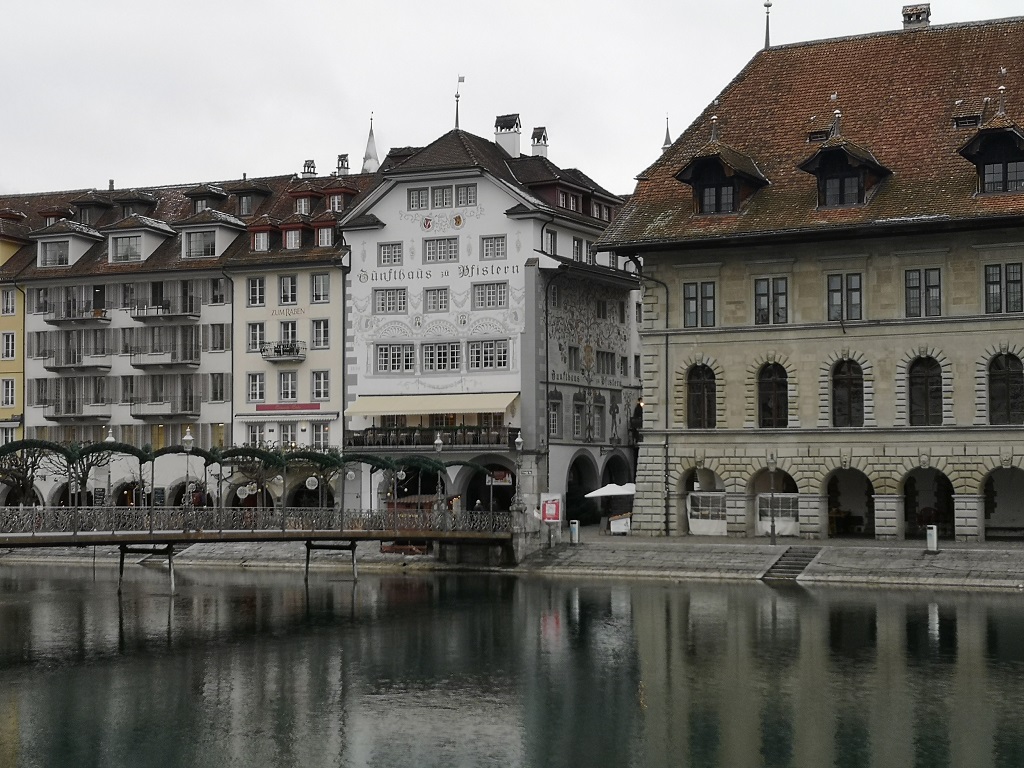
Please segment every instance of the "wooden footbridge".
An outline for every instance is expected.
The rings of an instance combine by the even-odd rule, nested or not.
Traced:
[[[116,546],[120,549],[120,574],[123,578],[125,554],[165,555],[168,559],[172,592],[174,587],[173,559],[175,550],[200,543],[275,542],[304,542],[306,546],[305,572],[307,580],[310,554],[314,549],[351,551],[353,576],[357,578],[356,545],[362,541],[510,546],[512,539],[512,512],[462,511],[443,508],[350,510],[327,508],[296,508],[130,507],[104,506],[100,507],[8,507],[0,510],[0,548]]]

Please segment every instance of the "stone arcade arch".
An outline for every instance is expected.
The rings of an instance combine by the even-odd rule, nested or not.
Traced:
[[[777,466],[774,472],[767,467],[759,470],[751,477],[748,487],[748,492],[754,502],[749,515],[753,522],[753,536],[770,536],[772,508],[774,512],[776,533],[780,536],[799,536],[800,531],[799,508],[799,493],[796,481],[783,467]]]
[[[858,469],[848,468],[840,468],[830,473],[823,486],[828,516],[828,537],[842,538],[846,537],[867,538],[875,538],[875,529],[874,488],[868,476]]]
[[[702,467],[696,467],[689,470],[683,475],[680,487],[683,503],[677,505],[680,519],[679,532],[695,535],[712,535],[723,536],[727,535],[727,519],[726,486],[722,478],[712,470]]]
[[[930,467],[921,467],[911,470],[904,479],[903,485],[905,538],[925,538],[927,525],[937,525],[939,538],[953,539],[955,535],[955,524],[953,487],[948,477],[940,470]]]
[[[623,456],[616,454],[612,454],[606,460],[601,474],[602,480],[602,485],[613,483],[621,485],[632,482],[633,478],[631,469],[628,462]]]
[[[599,522],[600,512],[599,505],[592,499],[585,498],[586,494],[600,487],[598,471],[591,454],[586,451],[580,451],[569,463],[566,480],[565,519],[578,519],[584,525]]]
[[[982,485],[984,509],[985,538],[1024,538],[1024,506],[1020,501],[1024,496],[1024,470],[1016,467],[1000,467],[993,470],[986,476]]]

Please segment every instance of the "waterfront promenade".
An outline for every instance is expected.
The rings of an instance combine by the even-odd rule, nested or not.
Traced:
[[[816,540],[782,539],[774,547],[765,539],[730,539],[699,537],[659,538],[602,535],[590,527],[583,529],[579,545],[569,545],[566,530],[562,544],[538,552],[513,569],[443,564],[429,556],[382,553],[377,542],[360,543],[357,552],[360,571],[373,572],[419,571],[489,571],[529,575],[613,578],[758,580],[789,546],[821,548],[799,579],[800,583],[959,588],[987,588],[1024,590],[1024,542],[959,543],[941,541],[938,553],[927,553],[923,541],[883,542],[868,540]],[[301,569],[304,565],[304,546],[296,543],[223,543],[192,545],[175,556],[175,568],[206,567],[260,567]],[[117,566],[117,547],[86,547],[75,549],[29,550],[0,550],[0,565],[22,562],[75,563]],[[337,553],[313,552],[311,564],[312,569],[336,569],[348,577],[349,559]],[[157,556],[136,555],[131,562],[158,565],[162,560]]]

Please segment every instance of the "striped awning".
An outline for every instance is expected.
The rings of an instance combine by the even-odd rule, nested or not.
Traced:
[[[504,412],[518,396],[517,391],[496,393],[445,394],[413,395],[367,395],[358,397],[354,404],[345,410],[345,416],[416,415],[455,413],[491,413]]]

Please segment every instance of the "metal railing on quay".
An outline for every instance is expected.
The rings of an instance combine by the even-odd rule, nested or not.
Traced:
[[[447,532],[501,533],[512,531],[512,511],[459,510],[431,507],[416,509],[336,509],[332,507],[292,507],[286,508],[161,506],[155,507],[81,506],[77,507],[7,507],[0,509],[0,535],[32,535],[94,533],[243,532],[349,531],[367,533],[420,532],[427,534]]]

